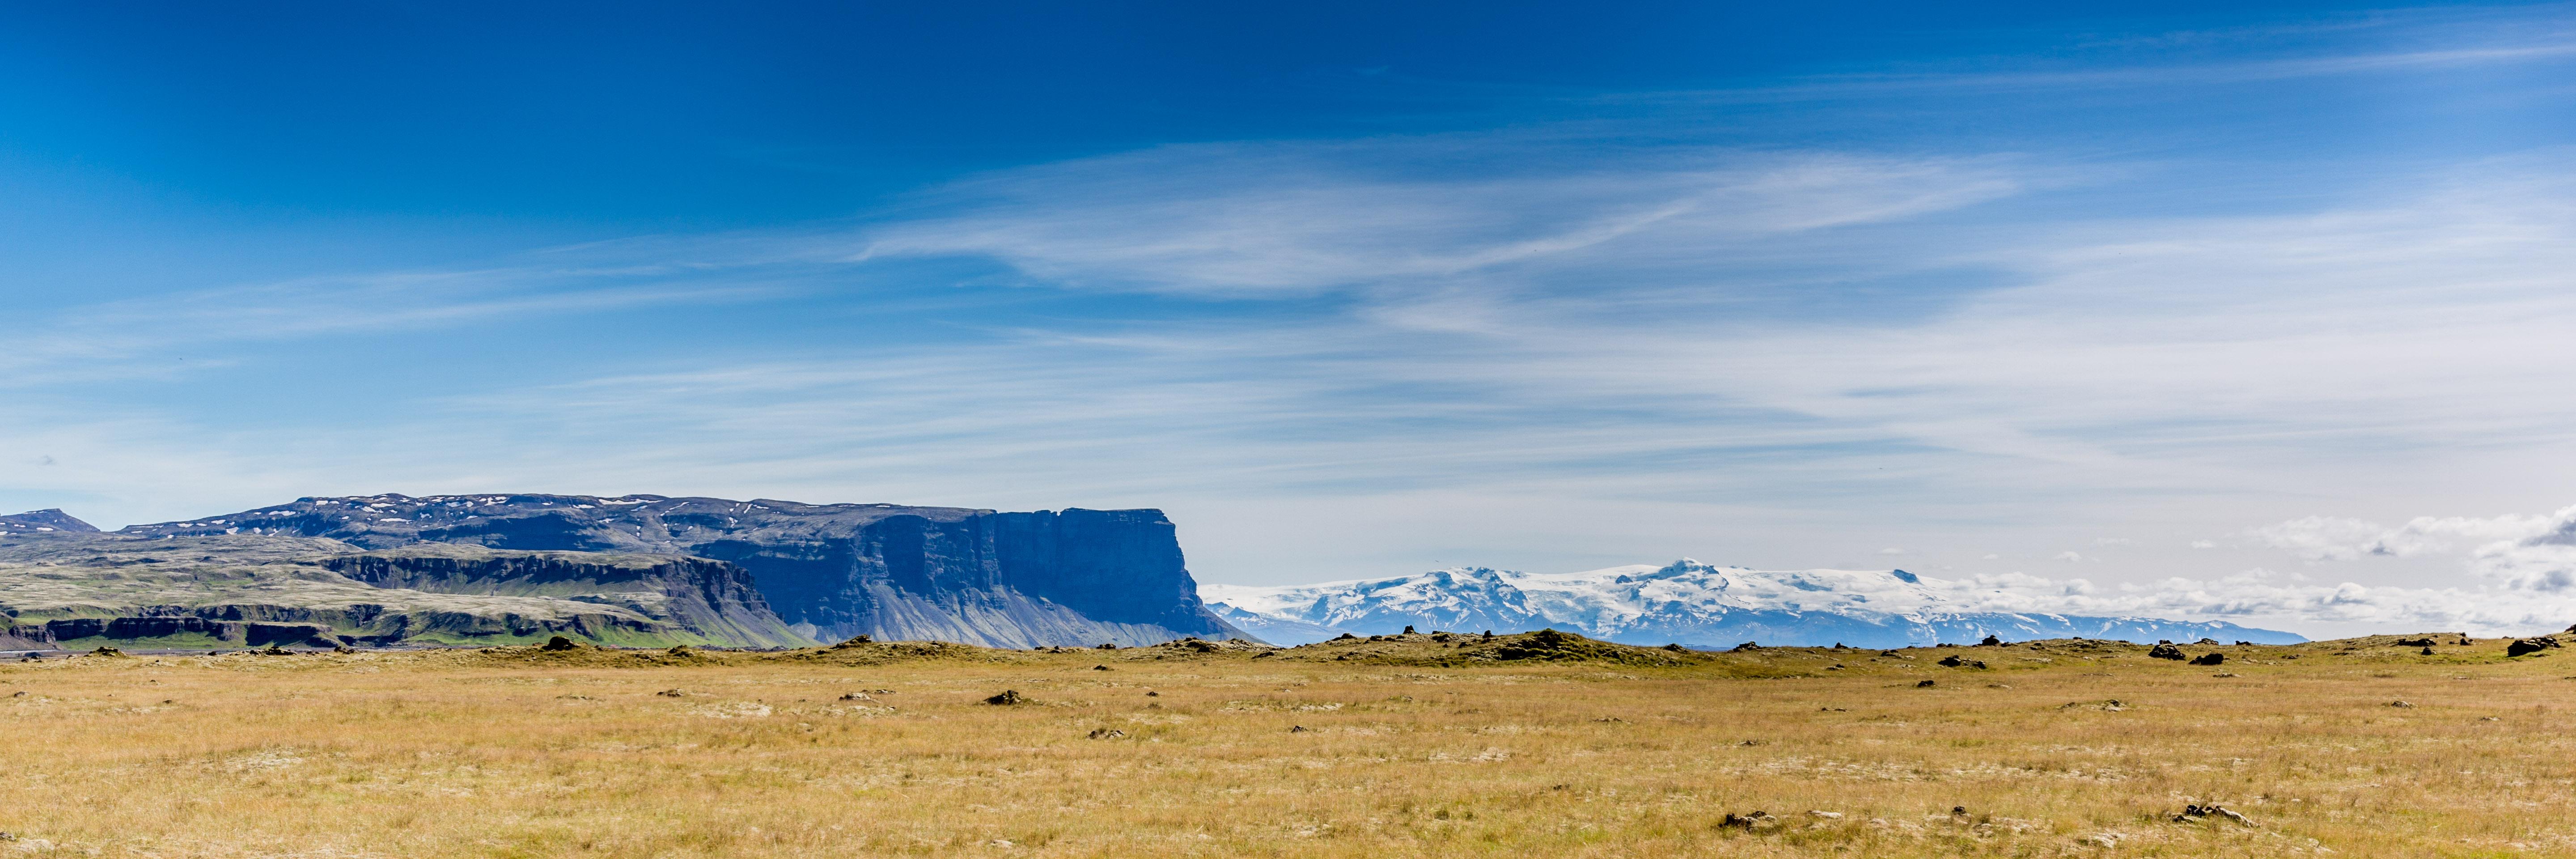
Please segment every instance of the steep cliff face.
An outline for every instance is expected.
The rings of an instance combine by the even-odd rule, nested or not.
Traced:
[[[440,542],[516,550],[646,553],[692,556],[727,562],[748,570],[772,610],[795,630],[825,640],[863,634],[886,639],[932,639],[1001,647],[1154,643],[1180,637],[1247,637],[1201,604],[1170,521],[1154,510],[1007,513],[970,509],[697,498],[503,495],[413,497],[388,495],[310,499],[238,514],[129,528],[120,533],[149,537],[235,533],[322,536],[380,550]]]
[[[91,646],[194,647],[416,643],[479,644],[542,640],[553,635],[619,645],[795,646],[810,643],[771,613],[742,568],[718,561],[662,555],[515,552],[467,546],[428,545],[369,552],[336,540],[249,533],[155,538],[87,533],[0,533],[0,650]]]
[[[712,642],[764,647],[808,643],[776,616],[743,568],[729,563],[699,558],[625,554],[511,551],[442,545],[414,547],[319,559],[318,565],[374,587],[453,595],[544,597],[614,604]]]

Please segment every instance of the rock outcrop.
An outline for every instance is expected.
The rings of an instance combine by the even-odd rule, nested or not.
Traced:
[[[804,636],[829,641],[864,634],[886,640],[940,640],[997,647],[1141,645],[1191,636],[1218,638],[1246,636],[1201,603],[1169,520],[1155,510],[1005,512],[876,504],[815,505],[765,499],[750,501],[642,496],[497,495],[413,497],[398,495],[300,499],[294,503],[197,520],[130,527],[118,533],[146,537],[246,534],[329,538],[376,550],[445,542],[504,550],[628,553],[691,556],[740,565],[778,616]]]
[[[776,619],[740,567],[712,560],[636,554],[514,552],[462,546],[421,546],[373,552],[335,540],[256,534],[148,538],[115,534],[42,532],[0,535],[0,648],[79,648],[110,642],[147,647],[186,648],[426,643],[479,644],[537,641],[558,633],[597,643],[654,646],[697,644],[743,647],[793,646],[812,643]]]

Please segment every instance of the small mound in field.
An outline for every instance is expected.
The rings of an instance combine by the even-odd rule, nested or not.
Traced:
[[[697,666],[739,664],[752,660],[756,655],[701,650],[684,646],[661,650],[628,650],[575,642],[571,648],[553,649],[545,645],[498,646],[464,650],[429,651],[397,655],[393,658],[430,661],[452,661],[470,664],[534,667],[620,667],[637,668],[690,665]]]
[[[1016,652],[941,641],[905,641],[873,642],[861,636],[827,648],[796,650],[767,658],[803,661],[823,661],[841,665],[864,666],[914,662],[937,662],[1003,664],[1015,664],[1029,662],[1037,658]]]
[[[1255,658],[1282,650],[1271,645],[1235,639],[1215,641],[1189,637],[1153,645],[1128,649],[1119,655],[1129,659],[1165,659],[1196,656],[1227,656]]]
[[[1632,666],[1678,666],[1704,664],[1720,658],[1714,654],[1605,642],[1551,629],[1489,638],[1416,634],[1379,637],[1375,640],[1339,639],[1277,652],[1283,656],[1303,661],[1355,662],[1364,664],[1456,667],[1484,664],[1529,662],[1612,664]]]

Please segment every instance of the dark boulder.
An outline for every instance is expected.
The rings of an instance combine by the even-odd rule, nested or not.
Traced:
[[[2189,664],[2203,666],[2213,666],[2223,664],[2225,660],[2224,654],[2216,652],[2210,652],[2194,658],[2190,660]]]
[[[2165,642],[2150,649],[2147,655],[2152,658],[2181,661],[2188,657],[2177,647]]]
[[[1784,824],[1776,817],[1759,810],[1743,815],[1731,813],[1726,814],[1719,824],[1722,828],[1739,828],[1749,830],[1776,828]]]

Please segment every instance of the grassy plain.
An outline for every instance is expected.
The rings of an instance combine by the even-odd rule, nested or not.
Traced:
[[[1507,659],[1418,636],[1399,641],[1331,643],[1276,654],[1166,647],[1047,654],[884,644],[778,654],[486,651],[73,658],[0,668],[0,856],[1469,856],[2530,856],[2576,854],[2576,741],[2566,717],[2576,698],[2576,651],[2506,660],[2499,640],[2441,644],[2431,656],[2377,639],[2283,647],[2188,647],[2229,657],[2215,668],[2145,658],[2143,648],[2080,642],[1903,651],[1784,649],[1714,656],[1603,646]],[[2188,803],[2220,802],[2252,821],[2170,819]],[[1777,819],[1749,829],[1723,822],[1759,809]],[[1986,662],[1987,668],[1937,666],[1946,655]],[[1009,688],[1024,704],[981,703]]]

